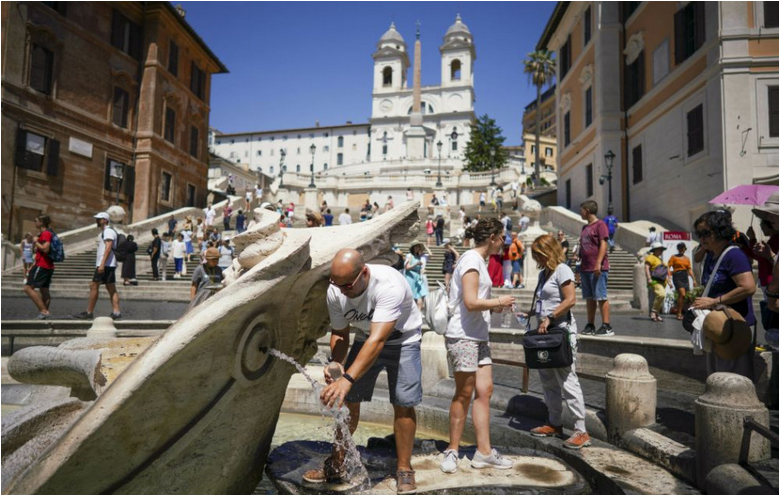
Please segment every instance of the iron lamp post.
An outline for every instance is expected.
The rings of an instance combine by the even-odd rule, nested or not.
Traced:
[[[494,164],[496,151],[493,147],[490,151],[491,161],[490,165],[491,169],[491,181],[490,185],[492,186],[496,186],[494,170]]]
[[[313,144],[310,146],[311,160],[311,177],[310,184],[307,186],[310,188],[314,188],[316,187],[314,179],[314,158],[316,150],[316,146],[317,145]]]
[[[440,140],[437,142],[438,156],[438,176],[437,178],[436,187],[441,187],[443,186],[441,178],[441,153],[443,144]]]
[[[606,181],[608,181],[609,187],[608,205],[608,209],[613,209],[612,182],[612,171],[615,154],[610,150],[604,155],[607,173],[600,177],[599,181],[602,185]]]
[[[116,204],[119,205],[120,192],[121,186],[123,179],[123,174],[125,165],[123,163],[116,161],[112,161],[111,166],[110,177],[116,178],[117,185],[117,189]]]

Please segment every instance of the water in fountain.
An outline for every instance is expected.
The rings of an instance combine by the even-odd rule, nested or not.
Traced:
[[[333,417],[335,422],[333,442],[338,448],[344,451],[344,468],[346,472],[346,481],[357,481],[363,486],[369,487],[369,477],[366,469],[361,461],[361,457],[350,433],[348,408],[344,407],[330,409],[322,405],[321,410],[322,415]],[[277,358],[293,365],[307,380],[319,398],[323,385],[311,377],[303,366],[286,354],[270,347],[267,352]],[[317,358],[326,366],[326,360],[322,356]]]

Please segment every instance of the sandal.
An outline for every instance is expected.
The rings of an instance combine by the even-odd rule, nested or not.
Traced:
[[[682,319],[683,321],[684,317],[683,315],[678,315],[677,314],[676,319],[681,321]]]
[[[333,483],[339,483],[345,481],[347,474],[344,467],[342,467],[338,470],[335,466],[334,458],[331,456],[325,459],[321,468],[306,471],[303,475],[303,480],[310,483],[322,483],[326,482]]]

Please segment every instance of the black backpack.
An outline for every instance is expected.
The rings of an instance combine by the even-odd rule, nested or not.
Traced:
[[[115,234],[117,235],[117,239],[113,242],[112,247],[112,251],[117,261],[124,262],[126,258],[126,254],[124,250],[124,245],[127,239],[125,235],[116,231],[116,229],[110,227],[108,228],[114,230]],[[104,239],[102,233],[100,238]]]

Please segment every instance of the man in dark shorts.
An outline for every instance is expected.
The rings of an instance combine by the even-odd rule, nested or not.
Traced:
[[[51,300],[49,288],[54,270],[54,264],[49,255],[52,237],[52,233],[49,227],[50,223],[50,219],[48,215],[40,215],[34,219],[36,227],[39,231],[39,235],[34,239],[33,246],[35,253],[35,262],[28,275],[26,283],[23,289],[39,310],[38,319],[45,319],[50,316],[49,309]],[[40,295],[35,291],[35,287],[40,289]]]
[[[115,274],[117,262],[112,249],[117,241],[118,234],[115,229],[109,226],[110,218],[108,212],[100,212],[94,216],[97,226],[101,231],[97,241],[96,267],[90,287],[90,294],[86,311],[75,316],[81,319],[92,319],[95,306],[97,302],[100,285],[105,285],[110,297],[113,310],[111,316],[112,320],[121,318],[119,295],[116,290],[115,279]]]

